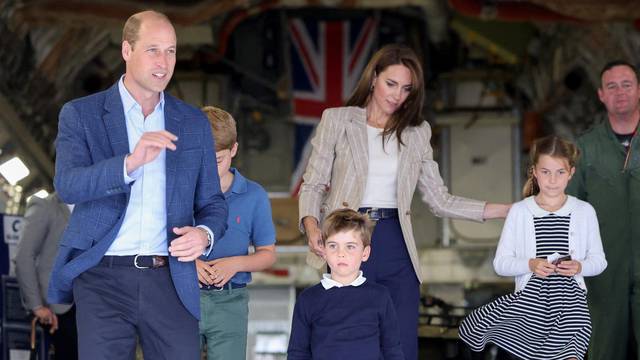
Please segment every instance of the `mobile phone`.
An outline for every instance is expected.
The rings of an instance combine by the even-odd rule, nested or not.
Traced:
[[[557,265],[564,261],[572,260],[570,255],[566,255],[559,258],[552,262],[553,265]]]

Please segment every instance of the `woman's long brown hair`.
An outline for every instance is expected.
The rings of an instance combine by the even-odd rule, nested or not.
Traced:
[[[424,76],[420,60],[414,51],[407,46],[395,44],[391,44],[383,47],[374,54],[364,70],[362,75],[359,80],[354,91],[346,103],[347,106],[351,106],[366,107],[371,98],[373,81],[376,75],[381,73],[388,67],[392,65],[404,65],[410,70],[412,78],[411,89],[410,93],[400,108],[393,113],[386,126],[383,132],[383,144],[385,138],[395,132],[398,140],[398,144],[403,144],[401,137],[402,132],[409,126],[419,126],[424,120],[421,115],[424,102],[425,93],[424,86]]]

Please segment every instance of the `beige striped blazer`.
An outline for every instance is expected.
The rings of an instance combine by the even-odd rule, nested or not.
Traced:
[[[328,213],[339,208],[349,208],[357,210],[360,206],[365,188],[368,171],[368,153],[366,121],[366,109],[357,107],[341,107],[326,109],[311,141],[312,151],[304,176],[299,199],[299,218],[301,231],[305,231],[301,220],[307,216],[312,216],[321,222]],[[399,218],[404,238],[417,278],[422,282],[418,254],[413,234],[410,212],[411,203],[416,186],[421,190],[422,198],[436,216],[482,221],[485,202],[454,196],[448,193],[439,172],[438,165],[433,159],[433,152],[430,145],[431,129],[426,120],[422,125],[405,129],[402,134],[403,144],[400,149],[397,176],[397,195]]]

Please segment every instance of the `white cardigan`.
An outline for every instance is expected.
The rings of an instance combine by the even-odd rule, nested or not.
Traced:
[[[533,274],[529,268],[529,259],[536,257],[536,242],[533,218],[544,216],[550,213],[537,205],[533,197],[529,197],[523,200],[513,204],[506,219],[493,263],[496,274],[503,276],[515,276],[516,291],[523,289]],[[594,276],[599,274],[606,268],[607,264],[601,241],[598,223],[595,211],[590,204],[569,195],[566,202],[555,214],[561,216],[571,215],[569,229],[569,250],[573,259],[581,262],[582,268],[581,273],[574,276],[580,287],[586,290],[586,287],[583,276]]]

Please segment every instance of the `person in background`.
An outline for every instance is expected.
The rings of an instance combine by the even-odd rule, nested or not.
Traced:
[[[73,360],[78,359],[75,307],[73,304],[48,304],[46,300],[46,294],[54,261],[57,253],[59,243],[64,230],[67,225],[73,205],[64,204],[54,192],[45,199],[33,196],[27,205],[24,228],[14,260],[17,278],[25,307],[33,313],[44,327],[49,329],[52,336],[52,341],[56,360]]]
[[[223,110],[209,105],[201,109],[207,115],[216,144],[217,174],[228,205],[228,229],[224,236],[216,242],[212,250],[211,260],[197,258],[196,265],[201,286],[200,298],[201,306],[200,335],[206,344],[208,360],[245,360],[246,356],[249,293],[246,286],[251,280],[251,272],[265,270],[276,262],[275,247],[275,229],[272,221],[270,201],[266,192],[260,185],[243,177],[237,169],[231,167],[232,160],[238,152],[236,124],[232,116]],[[249,255],[248,246],[253,246],[256,250]]]
[[[405,357],[411,360],[418,359],[418,314],[422,274],[411,222],[411,204],[416,187],[420,189],[423,200],[437,216],[481,221],[485,219],[505,217],[510,205],[488,203],[451,195],[442,180],[430,146],[431,128],[422,116],[425,88],[421,63],[414,51],[403,45],[391,44],[380,49],[371,58],[345,107],[326,109],[311,141],[312,151],[301,185],[299,201],[299,214],[300,228],[307,236],[310,251],[319,257],[325,256],[320,227],[325,216],[335,209],[348,208],[367,214],[376,224],[372,237],[372,255],[362,268],[365,278],[388,287],[399,320],[400,336]]]
[[[601,276],[587,279],[589,308],[591,313],[593,332],[588,355],[589,360],[615,360],[640,359],[640,143],[638,136],[640,88],[637,69],[625,61],[614,61],[605,65],[600,73],[600,86],[597,93],[606,110],[606,118],[577,139],[577,144],[581,153],[581,158],[576,166],[576,172],[566,192],[592,204],[596,211],[604,250],[609,260],[609,266]]]

